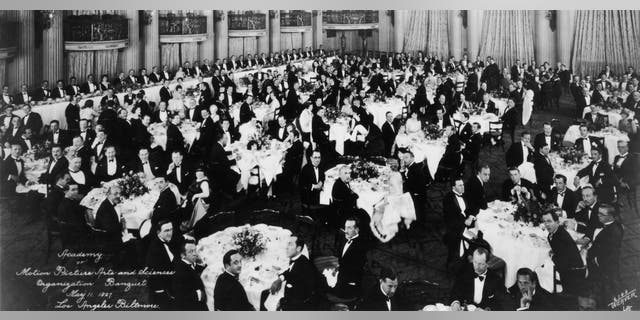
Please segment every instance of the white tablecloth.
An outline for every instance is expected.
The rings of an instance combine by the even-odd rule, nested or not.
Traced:
[[[555,174],[563,174],[567,179],[567,187],[572,190],[577,190],[573,183],[574,179],[578,172],[580,170],[589,164],[588,160],[585,162],[577,164],[568,164],[556,153],[550,153],[549,156]],[[518,168],[520,171],[522,177],[534,183],[537,183],[534,166],[532,162],[524,161]],[[588,176],[584,176],[579,186],[581,187],[588,184]]]
[[[374,122],[380,129],[386,120],[386,113],[390,111],[394,117],[402,115],[402,111],[405,104],[404,100],[395,97],[393,98],[389,98],[384,102],[377,102],[367,101],[365,106],[370,113],[374,116]]]
[[[472,124],[476,122],[480,124],[481,128],[480,129],[480,133],[483,134],[489,131],[489,126],[490,122],[496,122],[500,120],[499,117],[492,113],[487,113],[484,115],[471,115],[469,119],[469,123]],[[462,114],[458,112],[454,114],[454,120],[462,121]]]
[[[61,129],[66,129],[67,127],[65,112],[69,102],[63,101],[39,105],[33,107],[32,111],[41,115],[44,124],[48,124],[53,120],[59,120]],[[157,103],[161,100],[159,93],[161,86],[151,86],[144,89],[147,101],[152,101]],[[257,72],[257,69],[235,72],[232,75],[234,82],[238,83],[240,79],[247,77],[248,74]],[[195,86],[199,81],[195,78],[188,78],[183,81],[182,87],[185,89]],[[83,98],[79,105],[81,108],[86,100],[93,100],[95,106],[101,103],[102,95]],[[266,72],[269,70],[276,70],[281,73],[286,67],[286,65],[264,68],[261,71]],[[312,64],[312,60],[305,60],[294,64],[308,69]],[[174,91],[178,81],[172,81],[169,85],[170,89]],[[118,93],[117,96],[122,105],[125,93]],[[20,117],[24,116],[24,112],[20,109],[13,112]],[[203,79],[207,83],[211,84],[211,76]],[[140,90],[134,90],[135,94]]]
[[[167,135],[167,125],[163,123],[152,123],[148,128],[149,133],[154,137],[154,142],[159,145],[166,150]],[[199,123],[195,123],[188,121],[183,121],[180,126],[180,130],[184,138],[185,142],[191,146],[194,142],[199,136]]]
[[[617,129],[611,128],[601,131],[590,134],[590,136],[598,137],[600,138],[604,137],[604,144],[607,149],[609,158],[609,163],[613,164],[615,156],[619,154],[617,146],[617,141],[622,140],[629,141],[629,137],[626,133],[618,131]],[[571,125],[567,130],[564,137],[564,141],[574,143],[580,136],[580,132],[579,125]]]
[[[283,168],[282,163],[285,153],[288,148],[287,144],[274,139],[275,140],[271,140],[268,148],[256,151],[251,151],[247,149],[247,144],[239,141],[230,145],[225,148],[227,151],[231,151],[233,155],[239,155],[240,159],[236,163],[235,169],[241,176],[240,180],[242,187],[246,190],[249,184],[249,180],[251,175],[251,171],[255,166],[259,166],[260,176],[261,180],[265,181],[267,185],[270,185],[277,175],[282,173]]]
[[[217,278],[224,270],[222,258],[227,251],[240,248],[234,243],[233,236],[245,228],[250,228],[262,234],[265,246],[265,250],[254,258],[242,258],[242,270],[239,276],[239,281],[243,286],[249,300],[256,310],[260,310],[260,295],[263,290],[268,289],[282,271],[289,267],[289,259],[286,254],[286,247],[292,233],[288,230],[280,227],[259,224],[252,226],[231,227],[200,240],[197,246],[198,255],[207,266],[201,275],[205,288],[209,310],[214,310],[214,290]],[[276,295],[268,297],[268,301],[277,301],[285,295],[282,288]],[[308,252],[305,247],[303,254],[308,257]]]
[[[400,135],[396,137],[396,143],[399,148],[405,148],[407,147],[413,152],[416,162],[422,162],[426,159],[432,177],[435,177],[439,164],[446,150],[446,140],[429,140],[425,138],[423,132],[410,135]]]

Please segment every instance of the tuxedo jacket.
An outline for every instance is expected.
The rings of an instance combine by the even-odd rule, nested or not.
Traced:
[[[533,157],[534,151],[533,149],[527,147],[529,151],[529,155],[528,155],[527,159],[524,159],[522,142],[518,142],[512,144],[506,153],[506,161],[507,167],[517,167],[526,161],[531,161]]]
[[[576,176],[580,178],[587,176],[589,177],[589,183],[594,187],[599,200],[603,202],[613,202],[616,193],[615,186],[617,183],[615,176],[611,167],[603,158],[598,164],[595,170],[595,174],[593,169],[595,165],[593,161],[587,166],[579,171]]]
[[[282,128],[278,125],[271,127],[269,131],[268,130],[268,135],[271,136],[272,139],[275,139],[280,141],[284,141],[288,136],[288,134],[285,127]],[[283,129],[282,138],[279,134],[280,129]]]
[[[205,288],[200,276],[201,272],[201,268],[197,266],[193,267],[184,262],[179,256],[174,259],[174,270],[175,272],[171,280],[171,292],[175,299],[174,302],[174,310],[183,311],[207,311],[208,309],[206,302],[207,300]],[[197,291],[200,291],[200,297],[198,297]]]
[[[556,267],[560,273],[584,267],[584,264],[577,246],[575,242],[564,226],[560,225],[553,235],[548,236],[548,239],[553,255],[552,259]]]
[[[312,119],[312,136],[313,140],[316,144],[321,145],[325,144],[329,142],[328,134],[324,132],[329,130],[330,126],[323,121],[321,117],[314,115]]]
[[[157,74],[152,72],[149,76],[150,81],[154,83],[156,83],[160,82],[163,78],[162,72]]]
[[[51,98],[54,99],[65,98],[67,94],[65,88],[59,88],[57,87],[51,90]]]
[[[167,87],[163,86],[159,89],[160,101],[167,102],[173,98],[173,96],[171,92]]]
[[[552,151],[556,151],[560,149],[562,145],[562,139],[554,134],[553,130],[550,137],[550,140],[551,144],[550,147]],[[534,143],[534,147],[536,150],[543,146],[543,144],[546,144],[545,134],[544,133],[540,133],[535,136]]]
[[[595,229],[603,227],[598,218],[599,203],[597,201],[592,209],[587,207],[571,215],[568,212],[568,218],[574,218],[578,222],[577,231],[583,234],[589,238],[589,239],[593,240],[593,237]]]
[[[316,177],[314,172],[313,167],[309,162],[302,169],[300,175],[299,181],[301,196],[302,203],[313,205],[319,204],[320,196],[320,190],[311,190],[311,185],[316,184],[321,181],[324,183],[325,177],[324,170],[318,167],[318,171],[319,181]]]
[[[20,159],[16,161],[10,156],[2,161],[2,167],[0,168],[2,175],[0,178],[2,179],[2,184],[3,188],[2,193],[7,194],[14,194],[17,184],[14,180],[9,180],[9,175],[14,175],[18,176],[18,180],[22,183],[26,182],[25,169],[24,161]],[[18,168],[19,164],[22,168],[19,175],[18,173]]]
[[[567,187],[565,190],[563,203],[561,208],[569,215],[573,215],[575,211],[577,205],[579,201],[579,196],[577,192],[573,191]],[[554,187],[553,187],[547,199],[549,203],[558,205],[558,190]]]
[[[533,161],[536,179],[536,182],[541,191],[548,195],[551,188],[554,183],[554,179],[555,173],[553,168],[550,162],[547,157],[543,156],[541,153],[537,152],[534,156],[534,161]]]
[[[634,154],[628,153],[625,158],[622,158],[621,155],[616,155],[614,159],[613,166],[613,170],[619,182],[624,182],[628,184],[632,188],[636,186],[640,180],[639,178],[640,174],[638,162],[639,158]]]
[[[34,101],[45,101],[48,99],[52,98],[52,92],[50,89],[46,88],[46,89],[41,87],[39,88],[38,88],[34,91],[33,98]]]
[[[460,240],[463,239],[462,235],[466,227],[465,222],[468,216],[472,215],[470,208],[466,200],[464,200],[464,196],[461,197],[465,203],[466,209],[463,213],[454,192],[450,192],[445,195],[442,201],[444,218],[446,230],[445,240],[449,246],[453,246],[459,244]]]
[[[94,90],[92,91],[90,87],[89,82],[84,82],[80,87],[80,93],[85,94],[90,94],[98,90],[99,88],[99,86],[98,85],[94,83]]]
[[[386,121],[385,122],[382,126],[382,136],[385,146],[385,156],[390,156],[391,151],[393,144],[394,144],[397,133],[395,126]]]
[[[70,145],[71,143],[71,138],[72,138],[69,132],[65,131],[66,130],[59,129],[58,134],[58,139],[56,143],[54,140],[54,134],[53,132],[49,132],[44,135],[43,139],[44,141],[48,141],[53,144],[57,144],[61,146],[62,146],[63,149]]]
[[[41,180],[50,185],[55,185],[56,181],[55,180],[57,175],[64,172],[68,169],[68,161],[66,157],[62,156],[54,165],[53,162],[53,158],[49,157],[49,165],[47,169],[41,177]]]
[[[478,105],[479,107],[484,108],[487,113],[492,113],[496,115],[500,114],[499,113],[499,109],[496,107],[494,102],[490,100],[488,103],[484,103],[483,101],[480,101]]]
[[[451,295],[451,303],[454,301],[458,301],[462,304],[465,302],[469,304],[473,304],[484,309],[488,308],[499,311],[504,300],[504,292],[506,291],[504,287],[504,282],[493,270],[487,270],[484,281],[484,286],[482,292],[482,298],[479,304],[474,302],[474,293],[475,283],[474,279],[475,272],[471,266],[465,268],[458,276],[454,283]]]
[[[411,193],[411,196],[414,197],[424,198],[426,195],[427,179],[422,168],[423,164],[422,162],[418,163],[414,161],[407,169],[406,174],[405,187],[405,191]]]
[[[363,276],[363,272],[367,257],[367,245],[366,240],[361,236],[357,236],[352,242],[344,253],[343,252],[346,243],[340,247],[340,252],[337,252],[339,265],[339,270],[336,287],[349,286],[359,289],[361,285]]]
[[[551,311],[558,310],[555,301],[554,296],[550,293],[544,289],[537,285],[535,291],[528,308],[522,311]],[[515,311],[520,308],[520,301],[522,297],[522,294],[517,284],[516,284],[508,289],[509,296],[511,301],[509,311]]]
[[[163,171],[164,169],[161,162],[156,159],[153,159],[149,158],[148,161],[152,174],[156,177],[162,176],[164,172]],[[143,173],[144,169],[141,160],[137,157],[135,157],[131,162],[128,167],[131,170],[135,173]]]
[[[512,196],[511,190],[516,186],[510,178],[504,181],[502,191],[502,199],[505,201],[510,201]],[[536,186],[531,182],[524,178],[520,178],[520,185],[528,190],[532,197],[537,197],[538,195]]]
[[[95,176],[98,182],[107,182],[111,181],[115,179],[121,178],[124,173],[127,172],[127,166],[123,163],[117,158],[114,160],[112,160],[116,162],[116,171],[113,175],[109,175],[107,166],[108,164],[106,157],[99,162],[98,162],[95,173]]]
[[[72,132],[76,133],[79,131],[80,111],[80,106],[69,103],[66,108],[65,111],[65,116],[67,124],[67,129]]]
[[[214,290],[214,309],[217,311],[255,311],[254,306],[249,301],[245,290],[240,282],[236,278],[225,271],[224,271],[218,276]]]
[[[622,226],[619,221],[615,221],[608,225],[604,226],[601,232],[594,238],[592,245],[587,254],[587,261],[589,269],[590,277],[597,279],[607,280],[611,281],[615,279],[619,276],[620,253],[624,231]]]
[[[250,121],[252,117],[256,116],[255,115],[248,103],[245,102],[241,104],[240,111],[240,115],[239,124],[243,124]]]
[[[282,275],[286,282],[284,290],[284,296],[281,301],[281,306],[283,310],[290,311],[302,311],[306,310],[310,311],[314,308],[313,303],[313,296],[315,293],[318,285],[317,280],[318,278],[316,269],[306,256],[302,255],[294,261],[292,267],[286,270]]]
[[[174,263],[173,261],[180,260],[180,253],[172,247],[168,242],[167,246],[174,257],[172,261],[170,257],[164,244],[163,243],[154,232],[153,232],[148,235],[150,238],[145,260],[145,266],[155,271],[167,272],[168,271],[175,271]],[[148,286],[150,290],[156,291],[163,290],[170,293],[174,298],[176,294],[171,291],[172,287],[172,275],[157,275],[148,277]]]
[[[6,95],[8,96],[0,95],[0,107],[3,107],[7,105],[12,105],[16,102],[13,101],[15,100],[14,97],[9,94]],[[4,99],[8,99],[8,102]]]
[[[604,146],[600,139],[596,137],[589,136],[588,139],[590,140],[591,146],[592,149],[596,148],[597,149],[601,151],[601,152],[604,151]],[[576,140],[574,144],[574,148],[579,151],[584,152],[584,148],[583,141],[585,138],[581,137],[577,139]]]
[[[357,199],[360,197],[350,189],[348,185],[340,179],[337,179],[334,183],[331,193],[332,197],[332,201],[338,210],[343,210],[342,215],[346,213],[350,213],[349,209],[351,210],[357,207]]]
[[[389,298],[391,306],[390,310],[387,304],[387,297],[383,293],[378,282],[368,292],[359,303],[356,308],[357,311],[399,311],[399,304],[396,296]]]
[[[180,191],[183,195],[187,190],[189,186],[195,178],[195,174],[190,167],[186,164],[184,160],[181,164],[180,177],[182,182],[178,182],[178,177],[177,168],[175,168],[169,172],[166,176],[166,180],[176,185]]]
[[[43,122],[41,117],[39,113],[34,112],[30,112],[29,116],[26,122],[25,121],[23,116],[22,123],[22,127],[25,128],[31,128],[33,132],[36,136],[40,134],[40,131],[43,126]]]
[[[22,92],[16,94],[13,100],[13,103],[16,105],[23,105],[28,103],[34,100],[32,96],[32,95],[27,92],[27,94],[26,99]]]
[[[109,243],[122,243],[121,235],[122,233],[122,226],[120,220],[116,211],[114,207],[108,199],[105,199],[100,205],[96,214],[95,218],[94,227],[100,230],[105,231],[105,240]]]
[[[165,151],[169,154],[177,150],[184,151],[184,137],[181,132],[179,128],[175,125],[170,123],[167,127],[167,139],[166,144]]]
[[[152,224],[155,224],[160,221],[167,219],[171,221],[177,221],[178,217],[176,216],[176,212],[179,208],[179,204],[177,199],[175,195],[172,190],[168,187],[161,191],[159,196],[153,208],[152,220]]]
[[[293,175],[298,173],[301,171],[302,163],[304,155],[304,145],[299,139],[293,143],[291,147],[288,148],[284,159],[285,161],[283,167],[283,174]]]

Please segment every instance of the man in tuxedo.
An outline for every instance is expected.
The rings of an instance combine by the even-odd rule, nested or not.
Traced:
[[[218,276],[214,290],[214,309],[217,311],[255,311],[255,307],[248,300],[246,292],[242,285],[238,280],[239,275],[242,269],[242,257],[237,250],[230,250],[224,254],[223,259],[224,272]]]
[[[452,311],[460,311],[463,304],[472,304],[484,310],[500,310],[505,290],[504,285],[504,280],[499,277],[494,271],[488,269],[489,251],[482,247],[478,247],[473,251],[472,258],[472,268],[466,268],[459,274],[454,283],[451,295],[451,307]]]
[[[82,242],[86,237],[88,230],[84,216],[84,208],[80,206],[81,195],[79,193],[79,186],[76,184],[67,184],[62,190],[64,193],[61,199],[55,203],[55,210],[56,222],[58,222],[61,232],[63,246],[75,246],[82,245]]]
[[[22,127],[32,129],[34,135],[39,136],[41,130],[43,126],[43,122],[39,113],[33,112],[31,106],[26,103],[23,108],[25,115],[22,119]]]
[[[51,143],[49,144],[54,144],[61,145],[62,149],[70,145],[69,137],[66,131],[61,130],[59,127],[59,120],[52,120],[49,126],[49,130],[44,137],[44,141]]]
[[[33,101],[35,101],[32,96],[29,92],[28,90],[28,86],[23,84],[21,88],[20,92],[15,95],[13,103],[16,105],[20,105],[29,104]]]
[[[189,186],[194,180],[194,173],[189,166],[185,163],[184,159],[184,155],[182,151],[176,150],[171,153],[171,157],[172,161],[169,165],[166,174],[167,181],[168,181],[176,185],[180,191],[181,194],[185,194]]]
[[[51,98],[55,100],[56,99],[62,99],[66,98],[67,94],[65,89],[64,87],[64,83],[62,80],[58,80],[56,85],[58,86],[56,88],[52,90],[51,94]]]
[[[556,310],[556,304],[553,295],[541,287],[538,280],[537,274],[529,268],[519,268],[516,274],[517,278],[516,284],[508,289],[508,293],[511,299],[510,310],[514,311],[551,311]]]
[[[172,223],[167,220],[161,220],[153,230],[155,230],[155,235],[153,232],[149,234],[149,245],[146,254],[145,263],[145,267],[158,272],[168,273],[175,272],[175,263],[179,255],[177,251],[171,244],[174,232]],[[159,309],[163,311],[171,310],[171,306],[175,295],[172,291],[172,274],[148,276],[148,284],[150,297],[150,301],[155,304],[159,305]]]
[[[338,257],[339,267],[337,281],[334,289],[337,297],[348,299],[357,298],[361,296],[362,292],[362,281],[367,255],[367,240],[359,235],[360,229],[360,220],[354,216],[350,216],[345,221],[344,226],[346,241]]]
[[[268,133],[271,138],[276,140],[283,141],[287,138],[288,134],[286,129],[287,123],[287,121],[283,115],[279,115],[277,118],[277,126],[273,126],[269,133]]]
[[[224,149],[223,144],[225,137],[222,133],[218,132],[216,134],[216,143],[214,143],[210,153],[208,156],[208,162],[210,166],[210,170],[209,177],[217,177],[217,180],[213,186],[215,190],[221,190],[229,194],[234,194],[236,191],[236,187],[239,177],[237,173],[230,168],[237,163],[235,160],[229,159],[227,151]]]
[[[398,287],[398,277],[394,270],[383,266],[378,277],[379,283],[377,284],[365,295],[356,308],[359,311],[399,311],[398,300],[395,294]]]
[[[206,296],[204,285],[200,276],[204,268],[196,264],[198,257],[196,249],[196,245],[194,241],[185,240],[181,245],[179,251],[180,259],[174,259],[173,266],[175,272],[171,280],[171,292],[175,298],[172,309],[178,311],[207,311]]]
[[[591,186],[586,186],[581,189],[582,199],[577,206],[574,214],[568,214],[568,218],[574,218],[577,223],[577,232],[584,234],[585,239],[581,239],[581,241],[593,240],[595,230],[603,227],[598,218],[598,210],[601,205],[599,199],[595,193],[595,189]]]
[[[624,231],[622,225],[617,219],[618,215],[617,211],[612,205],[602,204],[598,210],[598,219],[601,225],[600,229],[595,233],[591,246],[588,251],[587,256],[587,262],[589,273],[588,280],[596,286],[599,290],[600,302],[608,303],[612,299],[619,294],[620,282],[620,254],[623,236]]]
[[[151,219],[152,224],[154,225],[163,220],[168,220],[172,222],[175,227],[179,226],[181,221],[181,210],[180,205],[181,199],[177,198],[164,177],[159,177],[157,180],[157,186],[160,193],[156,202],[153,208],[153,213]]]
[[[286,281],[284,292],[284,296],[280,301],[280,308],[285,311],[311,311],[315,309],[314,301],[314,297],[319,287],[317,271],[313,264],[302,253],[305,246],[304,240],[300,236],[294,235],[289,238],[286,250],[287,257],[290,259],[290,265],[271,286],[271,293],[273,294],[281,289],[283,281]]]
[[[479,154],[481,150],[482,146],[482,136],[480,132],[481,126],[479,122],[474,122],[471,127],[472,127],[472,133],[467,140],[462,142],[466,145],[463,152],[464,154],[464,160],[471,169],[470,171],[472,172],[476,165],[479,158]]]
[[[318,205],[320,200],[320,193],[323,187],[324,179],[325,179],[324,172],[319,166],[321,161],[321,152],[318,150],[314,150],[310,158],[310,162],[305,165],[301,170],[299,183],[300,189],[301,203],[308,205]]]
[[[543,132],[536,135],[534,141],[534,147],[537,151],[541,146],[545,144],[549,146],[551,151],[559,151],[562,145],[562,139],[558,137],[553,134],[553,129],[550,122],[543,122]]]
[[[173,95],[168,85],[168,81],[166,79],[162,78],[160,79],[161,87],[159,91],[160,101],[166,103],[164,104],[168,104],[168,101],[172,99]]]
[[[41,212],[45,212],[47,221],[50,222],[54,221],[54,219],[59,217],[57,209],[59,204],[65,196],[65,190],[67,186],[71,182],[71,178],[68,172],[63,172],[58,174],[50,180],[55,182],[48,186],[46,198],[42,202],[40,206]]]
[[[443,199],[443,212],[446,228],[446,232],[444,237],[444,241],[448,248],[448,252],[446,264],[447,269],[452,264],[456,264],[468,245],[463,234],[466,228],[472,228],[475,220],[475,215],[470,213],[470,209],[464,197],[465,190],[465,186],[461,177],[453,181],[452,191],[445,195]]]
[[[462,118],[461,122],[458,126],[456,132],[458,136],[460,141],[467,143],[469,140],[473,133],[472,125],[469,122],[470,115],[466,112],[462,112]]]
[[[8,85],[4,85],[2,89],[2,93],[0,101],[0,107],[4,107],[9,105],[13,105],[14,103],[14,97],[12,97],[9,93],[9,87]]]
[[[300,133],[295,129],[291,134],[291,138],[289,138],[291,142],[291,146],[286,150],[283,167],[282,174],[279,175],[277,179],[278,183],[278,192],[291,192],[294,188],[294,177],[300,173],[304,156],[304,146],[300,138]]]
[[[103,231],[104,235],[101,237],[103,249],[108,252],[115,254],[122,244],[122,232],[125,225],[125,221],[115,208],[120,202],[121,189],[117,186],[113,186],[108,189],[106,199],[100,204],[95,217],[94,227],[99,230]]]
[[[387,157],[392,156],[391,152],[393,145],[395,142],[395,138],[397,134],[396,129],[393,123],[394,118],[392,113],[390,111],[385,114],[386,118],[385,122],[382,126],[382,136],[385,146],[385,156]]]
[[[79,131],[76,135],[82,138],[82,143],[87,146],[91,146],[97,135],[95,131],[94,130],[89,128],[89,123],[87,119],[83,119],[79,121]],[[75,147],[76,145],[72,143]]]
[[[423,208],[425,204],[426,198],[427,178],[426,178],[422,167],[423,163],[416,163],[414,155],[412,151],[405,151],[403,155],[406,167],[404,188],[405,192],[409,192],[412,198],[416,212],[417,218],[422,221],[424,219],[423,214]]]
[[[564,226],[560,223],[559,218],[562,213],[559,209],[545,211],[541,219],[548,233],[548,241],[551,248],[551,256],[554,264],[562,280],[563,293],[572,294],[579,294],[583,286],[586,274],[586,269],[577,246],[575,242]]]
[[[18,143],[22,146],[22,150],[26,152],[32,151],[32,149],[36,144],[39,140],[40,139],[34,138],[33,132],[31,128],[25,128],[20,137],[16,139],[13,140]]]
[[[619,194],[629,194],[634,195],[639,179],[640,174],[638,162],[639,160],[637,155],[629,153],[629,149],[628,142],[624,140],[619,140],[617,144],[619,154],[615,156],[613,164],[613,171],[617,180],[617,186]]]
[[[533,148],[530,143],[531,138],[531,134],[524,130],[521,134],[520,142],[512,144],[506,153],[506,161],[507,167],[517,167],[526,161],[531,161],[533,157],[534,152]]]
[[[163,79],[167,81],[169,81],[173,80],[174,77],[172,72],[169,69],[168,65],[164,65],[163,68],[163,70],[161,74]]]
[[[144,173],[145,177],[153,179],[157,177],[161,177],[163,172],[162,164],[155,159],[149,159],[149,151],[148,147],[143,147],[138,150],[138,156],[135,158],[133,160],[129,166],[129,169],[136,173]]]
[[[87,77],[87,81],[83,83],[80,87],[80,93],[85,94],[92,94],[98,90],[99,90],[99,86],[95,84],[94,77],[91,73]]]
[[[548,155],[551,147],[544,142],[544,145],[540,146],[538,150],[534,155],[534,161],[533,161],[536,179],[537,184],[542,198],[545,199],[550,198],[552,185],[554,184],[554,177],[555,173],[552,165]]]
[[[173,153],[171,152],[177,151],[184,152],[184,137],[181,132],[179,128],[181,121],[180,114],[173,114],[171,117],[171,121],[167,127],[167,138],[165,151],[168,153]]]
[[[7,195],[16,195],[16,186],[19,184],[23,184],[26,182],[25,169],[24,163],[21,157],[22,155],[22,146],[15,142],[11,144],[11,155],[2,161],[2,166],[0,169],[2,182],[2,194]]]
[[[595,137],[589,136],[588,125],[582,124],[579,129],[580,129],[580,137],[575,140],[574,147],[575,149],[584,153],[584,154],[591,155],[591,149],[598,149],[602,153],[604,149],[604,145],[599,139]]]
[[[95,173],[96,179],[100,182],[108,182],[121,177],[127,170],[127,168],[123,162],[116,158],[116,150],[114,146],[110,145],[105,147],[105,152],[104,150],[105,157],[98,162]]]
[[[51,148],[51,156],[49,159],[49,164],[46,172],[43,173],[40,178],[40,181],[44,182],[48,185],[51,186],[55,184],[55,179],[58,175],[58,174],[66,172],[69,164],[67,158],[63,156],[63,151],[61,145],[53,145]]]
[[[513,197],[517,197],[513,193],[513,189],[517,187],[526,188],[533,199],[537,198],[538,190],[533,183],[526,179],[522,178],[520,170],[516,167],[510,167],[508,170],[509,174],[509,178],[504,181],[502,189],[502,200],[507,201],[511,201]]]
[[[79,131],[80,113],[80,107],[79,103],[81,100],[81,96],[73,96],[70,101],[65,110],[65,117],[67,125],[67,129],[71,132],[76,133]]]
[[[330,218],[332,225],[337,226],[342,225],[345,218],[353,214],[357,206],[357,200],[359,197],[351,188],[349,184],[351,180],[351,170],[349,166],[345,166],[339,169],[339,178],[335,181],[331,191],[332,203],[336,210],[334,212],[335,216]]]
[[[574,185],[578,188],[581,179],[584,177],[588,177],[590,183],[595,189],[599,200],[606,203],[615,202],[617,198],[615,186],[617,182],[611,166],[607,162],[602,159],[602,155],[600,150],[596,148],[591,150],[591,156],[592,162],[587,166],[579,171],[574,179]]]
[[[49,83],[47,80],[43,80],[45,81],[42,81],[41,86],[40,88],[36,89],[33,95],[33,101],[47,101],[47,100],[52,98],[52,92],[49,87]]]
[[[560,174],[556,174],[554,178],[555,186],[551,190],[550,194],[547,198],[547,203],[553,204],[557,206],[563,210],[568,214],[572,215],[575,211],[578,201],[578,194],[567,187],[567,177]]]
[[[468,209],[469,214],[476,216],[481,209],[487,209],[487,200],[485,192],[485,184],[489,182],[490,176],[490,168],[487,164],[477,167],[476,176],[472,177],[464,184],[465,188],[464,197],[469,208]]]

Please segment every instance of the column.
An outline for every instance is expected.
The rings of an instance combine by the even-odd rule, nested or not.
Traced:
[[[151,10],[146,12],[150,15],[151,22],[147,25],[143,26],[144,40],[144,48],[143,52],[144,64],[150,74],[152,66],[158,66],[160,70],[162,70],[161,65],[160,49],[159,20],[159,10]]]
[[[257,40],[256,52],[253,55],[263,53],[268,54],[270,51],[270,21],[269,10],[266,10],[262,12],[264,12],[266,16],[266,22],[265,26],[266,28],[266,32],[264,36],[259,36]]]
[[[269,10],[269,25],[270,45],[269,52],[279,52],[281,48],[281,42],[280,44],[281,39],[280,18],[280,10]]]
[[[480,48],[480,39],[482,34],[483,20],[483,10],[467,10],[467,43],[468,57],[471,61],[475,61],[475,58],[478,56]]]
[[[313,42],[313,49],[319,49],[319,48],[323,43],[323,31],[322,14],[322,10],[313,10],[312,15]]]
[[[21,10],[19,13],[19,30],[18,51],[15,59],[17,63],[16,74],[17,85],[16,86],[18,89],[22,84],[26,84],[32,87],[38,84],[34,81],[35,63],[35,27],[34,10]]]
[[[208,59],[213,63],[212,59],[214,59],[215,44],[214,17],[214,10],[202,10],[202,14],[206,16],[207,30],[207,39],[199,44],[199,56],[202,64],[204,59]]]
[[[128,47],[124,49],[123,56],[123,70],[126,74],[130,69],[138,70],[141,66],[140,59],[141,53],[140,55],[139,20],[139,15],[138,10],[126,10],[126,16],[128,20],[129,24],[129,43]]]
[[[216,29],[215,38],[215,57],[220,59],[227,58],[228,54],[228,41],[229,39],[228,34],[228,30],[227,11],[223,10],[219,10],[216,12],[217,18],[215,22],[215,31]]]
[[[449,16],[448,20],[449,32],[449,49],[450,55],[459,60],[462,56],[462,18],[460,15],[461,10],[449,10],[448,14]]]
[[[43,49],[43,80],[48,80],[51,84],[55,83],[58,79],[63,79],[64,77],[63,65],[64,61],[64,50],[63,27],[63,10],[57,10],[51,12],[51,28],[43,30],[43,41],[42,45]]]
[[[551,37],[551,31],[549,27],[549,21],[547,17],[548,10],[535,10],[535,58],[538,65],[543,63],[545,61],[549,61],[551,58],[549,54],[550,41],[554,41]]]
[[[557,28],[556,32],[557,50],[557,61],[565,64],[570,67],[572,38],[570,37],[573,33],[573,17],[574,11],[562,10],[558,10],[556,13],[556,24]]]
[[[313,28],[310,30],[302,33],[302,47],[304,51],[306,47],[308,47],[312,48],[313,46],[314,35]]]
[[[394,10],[394,52],[399,53],[403,51],[404,47],[404,38],[405,16],[405,10]]]

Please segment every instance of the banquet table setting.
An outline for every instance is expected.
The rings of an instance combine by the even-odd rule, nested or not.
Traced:
[[[276,108],[274,105],[260,102],[255,102],[251,107],[258,121],[262,121],[263,124],[266,124],[270,121],[275,120]],[[238,125],[240,120],[240,109],[243,102],[237,102],[230,107],[229,112],[231,116],[234,120],[235,125]]]
[[[555,173],[563,175],[567,178],[567,187],[574,191],[577,189],[573,182],[578,172],[589,164],[589,158],[585,154],[578,163],[573,161],[568,162],[557,152],[551,152],[548,156]],[[520,171],[522,177],[533,183],[537,183],[534,166],[532,162],[524,161],[518,168]],[[579,189],[589,183],[589,177],[585,176],[580,180]]]
[[[148,126],[147,130],[154,138],[154,142],[161,147],[166,150],[167,134],[167,123],[153,123]],[[200,123],[197,123],[189,121],[184,121],[180,124],[179,129],[183,136],[186,143],[191,146],[194,142],[199,136],[199,131]]]
[[[481,127],[479,132],[482,134],[489,132],[490,126],[490,122],[497,122],[501,119],[496,115],[492,113],[486,113],[483,115],[470,115],[468,123],[472,124],[478,122]],[[454,120],[462,121],[462,115],[459,111],[453,115]]]
[[[617,144],[619,140],[630,141],[628,135],[624,132],[622,132],[615,128],[611,127],[608,127],[597,132],[590,133],[589,136],[604,138],[604,145],[607,149],[608,153],[608,159],[610,164],[613,164],[614,157],[619,154]],[[571,125],[567,130],[564,137],[563,141],[569,143],[574,144],[576,140],[580,137],[580,130],[579,125]]]
[[[232,155],[236,160],[236,164],[233,168],[240,174],[239,188],[247,189],[251,175],[251,170],[257,166],[259,169],[260,180],[270,185],[278,174],[282,173],[284,157],[288,148],[288,143],[280,141],[276,139],[267,140],[262,143],[261,149],[257,150],[248,150],[247,147],[248,142],[238,141],[231,144],[224,148],[226,151],[230,151]]]
[[[588,106],[583,109],[582,117],[584,118],[587,114],[592,112],[592,108],[598,108],[598,114],[604,115],[608,116],[609,125],[615,127],[613,128],[618,128],[619,123],[622,117],[620,109],[612,109],[606,110],[602,108],[595,106]],[[630,112],[629,118],[633,118],[635,114],[634,112]]]
[[[553,277],[553,262],[549,254],[551,248],[547,240],[548,233],[542,225],[538,226],[520,221],[516,221],[514,216],[517,206],[509,202],[500,201],[496,200],[488,205],[488,209],[479,211],[475,228],[468,231],[473,235],[482,230],[484,239],[492,246],[493,254],[503,259],[506,263],[505,278],[505,286],[508,288],[516,283],[516,273],[519,268],[527,267],[535,271],[538,275],[541,287],[552,293],[554,284]],[[569,228],[566,228],[574,240],[580,238],[582,235]],[[557,290],[561,293],[561,287]]]
[[[22,157],[24,165],[25,176],[27,180],[25,184],[18,184],[16,187],[16,192],[21,193],[26,193],[33,191],[43,194],[47,194],[47,185],[40,182],[40,178],[48,169],[50,159],[47,157],[37,159],[33,151],[29,151]]]
[[[423,131],[410,134],[398,134],[396,137],[396,144],[398,148],[409,148],[409,150],[413,152],[416,162],[422,162],[426,159],[428,167],[432,177],[435,177],[439,164],[446,150],[447,142],[446,140],[447,134],[442,138],[434,140],[426,138]]]

